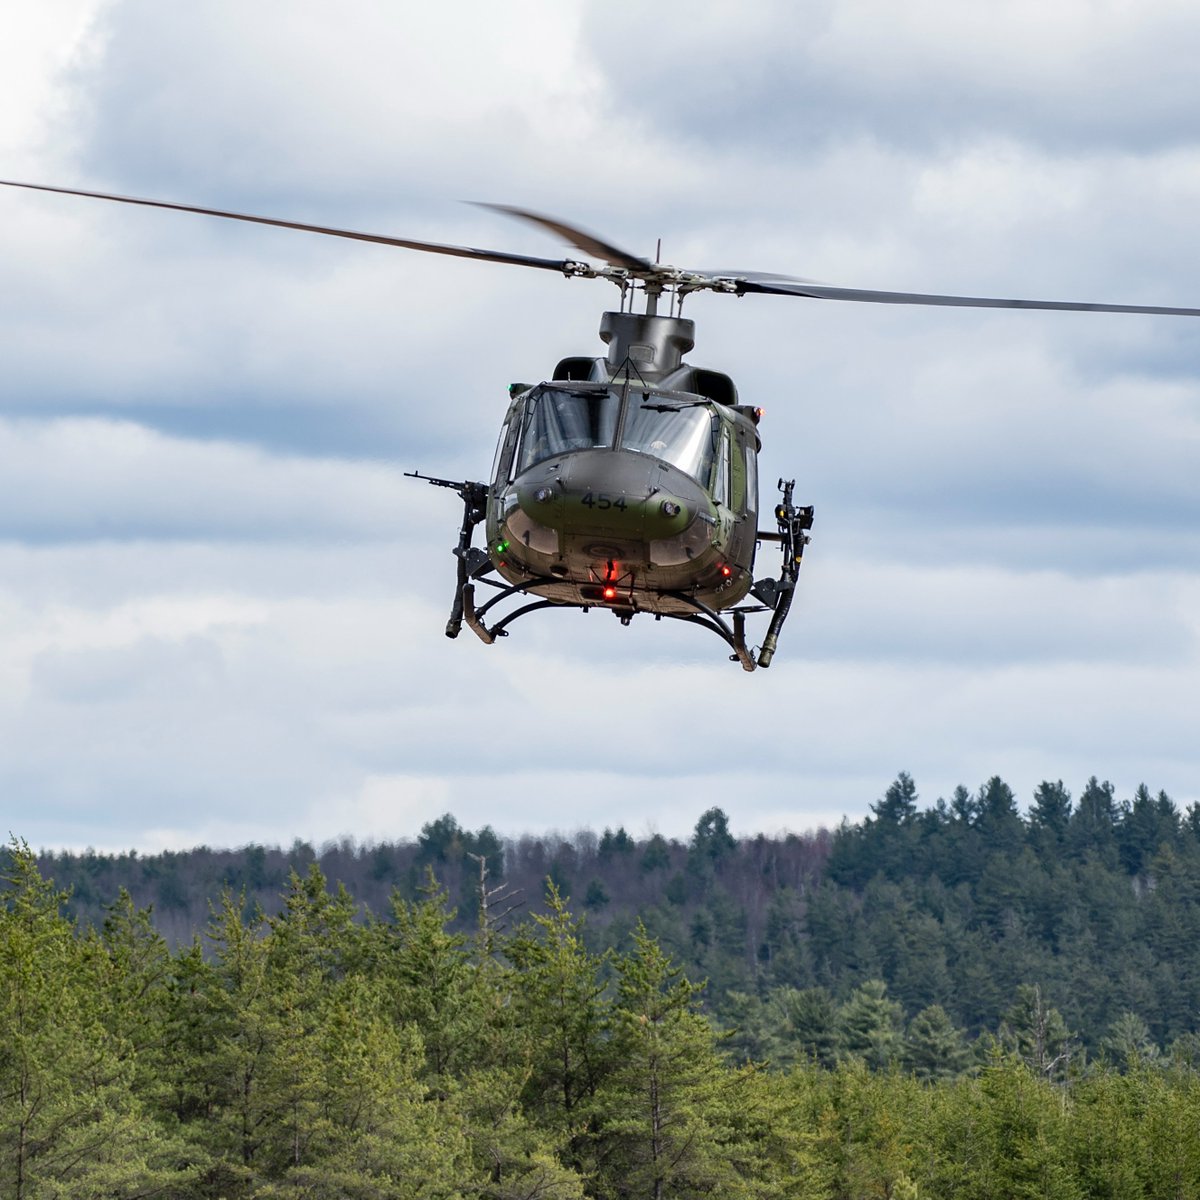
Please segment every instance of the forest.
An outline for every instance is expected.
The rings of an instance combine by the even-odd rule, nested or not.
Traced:
[[[65,915],[65,894],[41,874],[35,854],[15,840],[8,849],[0,902],[0,1197],[19,1199],[112,1197],[464,1200],[573,1200],[963,1198],[1185,1197],[1200,1194],[1200,1066],[1183,1037],[1164,1055],[1138,1036],[1093,1058],[1073,1053],[1059,1014],[1028,984],[1003,1029],[969,1050],[935,1004],[904,1026],[882,980],[858,987],[838,1006],[829,1053],[792,1054],[774,1065],[749,1060],[701,1009],[703,991],[638,922],[618,950],[590,951],[560,892],[551,884],[536,916],[510,924],[502,906],[479,908],[471,931],[462,930],[437,883],[411,902],[395,891],[386,914],[366,914],[344,887],[331,887],[317,863],[286,879],[278,910],[268,916],[227,889],[214,906],[202,936],[173,949],[123,890],[95,926]]]
[[[901,773],[862,821],[811,834],[736,838],[722,808],[704,811],[687,842],[614,830],[503,840],[492,829],[464,830],[450,814],[429,822],[412,843],[242,848],[156,855],[36,854],[15,838],[0,858],[0,1197],[237,1198],[413,1197],[434,1200],[667,1200],[674,1197],[1179,1197],[1200,1195],[1200,812],[1142,787],[1127,799],[1093,778],[1074,798],[1061,783],[1042,783],[1024,812],[999,778],[921,808],[914,780]]]
[[[583,920],[580,936],[591,953],[625,952],[639,922],[690,979],[704,984],[701,1007],[732,1036],[732,1049],[748,1060],[783,1064],[811,1057],[830,1063],[836,1052],[838,1010],[854,998],[877,993],[891,1032],[877,1040],[868,1061],[885,1068],[899,1059],[902,1034],[913,1021],[932,1011],[969,1047],[996,1033],[1037,995],[1037,1005],[1052,1013],[1073,1056],[1123,1056],[1131,1044],[1163,1054],[1192,1041],[1200,1027],[1200,811],[1142,787],[1126,799],[1093,777],[1074,797],[1061,782],[1041,784],[1023,809],[999,777],[921,807],[915,781],[901,773],[871,807],[869,818],[830,831],[735,838],[722,808],[703,812],[687,842],[654,835],[636,839],[622,828],[502,839],[490,827],[466,831],[450,814],[428,822],[413,842],[357,846],[349,840],[317,848],[298,841],[286,850],[258,846],[154,855],[40,854],[39,868],[69,895],[66,911],[83,926],[99,927],[123,888],[173,947],[187,947],[208,928],[211,907],[227,892],[241,898],[246,916],[279,913],[290,876],[318,866],[333,885],[345,886],[363,912],[387,914],[396,895],[411,903],[423,897],[431,872],[457,912],[452,928],[471,933],[478,920],[481,865],[509,925],[544,914],[547,882]]]

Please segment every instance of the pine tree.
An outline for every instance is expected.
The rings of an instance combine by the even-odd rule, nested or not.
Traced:
[[[897,1060],[901,1050],[900,1025],[902,1012],[900,1005],[888,998],[886,984],[879,980],[869,980],[854,991],[838,1012],[838,1058],[860,1058],[871,1068],[885,1068]]]
[[[1131,1069],[1153,1062],[1159,1057],[1159,1048],[1153,1041],[1146,1023],[1134,1012],[1125,1012],[1112,1023],[1100,1044],[1110,1061],[1118,1068]]]
[[[104,1024],[111,1010],[106,989],[112,982],[95,947],[76,938],[73,926],[59,913],[66,897],[41,877],[29,847],[14,841],[8,850],[8,869],[0,899],[0,1172],[0,1192],[16,1200],[52,1195],[66,1200],[103,1195],[116,1200],[187,1184],[187,1153],[153,1124],[133,1092],[135,1077],[128,1043]]]
[[[920,1011],[910,1022],[904,1039],[902,1057],[904,1065],[921,1079],[939,1079],[952,1078],[963,1072],[969,1065],[971,1056],[963,1032],[955,1026],[941,1005],[932,1005]]]
[[[1050,862],[1057,858],[1064,843],[1071,817],[1072,805],[1070,793],[1060,780],[1054,783],[1043,781],[1034,792],[1034,799],[1029,812],[1029,837],[1034,850],[1043,861]]]
[[[426,1077],[434,1084],[462,1068],[480,1065],[480,1045],[486,1010],[467,935],[448,931],[455,912],[446,907],[445,893],[432,887],[424,900],[411,905],[398,896],[393,896],[393,922],[375,924],[373,935],[382,978],[389,984],[389,1005],[393,1021],[414,1024],[424,1044]]]
[[[1020,985],[1017,990],[1016,1002],[1005,1014],[1000,1027],[1000,1044],[1018,1056],[1033,1073],[1045,1079],[1062,1079],[1066,1074],[1077,1045],[1059,1011],[1046,1003],[1039,985]]]
[[[655,1200],[713,1194],[738,1198],[749,1193],[740,1168],[749,1156],[735,1121],[739,1083],[745,1076],[727,1067],[717,1049],[717,1035],[697,1009],[697,989],[673,966],[643,927],[638,927],[632,951],[617,960],[618,990],[615,1014],[614,1048],[617,1067],[596,1094],[595,1174],[601,1195]]]
[[[606,961],[586,951],[582,938],[581,922],[573,918],[552,883],[547,892],[548,915],[534,917],[534,926],[511,938],[503,950],[521,975],[515,991],[516,1018],[529,1047],[530,1060],[523,1098],[527,1110],[549,1129],[565,1136],[578,1129],[586,1117],[587,1105],[613,1064],[609,1046],[609,1006],[603,999],[605,985],[601,975]]]

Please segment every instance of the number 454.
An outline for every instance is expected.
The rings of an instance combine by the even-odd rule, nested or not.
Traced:
[[[624,512],[627,506],[624,496],[612,497],[604,493],[596,493],[588,492],[581,498],[581,504],[590,508],[596,508],[602,510],[614,508]]]

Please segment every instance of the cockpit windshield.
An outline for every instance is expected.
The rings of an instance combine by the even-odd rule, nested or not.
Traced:
[[[534,392],[526,403],[523,432],[517,469],[518,474],[549,457],[577,450],[595,448],[612,448],[620,405],[620,393],[604,390],[578,391],[547,387]]]
[[[533,390],[525,401],[521,421],[522,432],[514,473],[518,475],[546,459],[578,450],[614,448],[619,425],[622,431],[619,448],[652,455],[677,467],[708,488],[719,438],[719,422],[709,402],[677,393],[662,393],[622,387],[566,387],[545,386]],[[623,422],[620,418],[623,399],[628,405]]]
[[[630,393],[630,404],[621,444],[622,448],[651,454],[678,467],[707,487],[717,444],[718,424],[715,416],[707,402],[674,398],[652,393],[638,391]]]

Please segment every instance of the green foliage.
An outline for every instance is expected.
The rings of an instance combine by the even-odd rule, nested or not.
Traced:
[[[1077,1131],[1072,1123],[1070,1107],[1062,1093],[1018,1059],[995,1055],[977,1079],[964,1080],[942,1093],[930,1130],[933,1153],[926,1166],[928,1188],[933,1194],[962,1197],[966,1200],[993,1200],[998,1196],[1027,1198],[1031,1200],[1083,1200],[1084,1193],[1072,1162],[1071,1146]]]
[[[521,931],[509,941],[504,951],[519,973],[522,982],[514,997],[516,1021],[528,1046],[526,1076],[521,1096],[527,1111],[556,1134],[572,1141],[574,1162],[579,1162],[579,1138],[598,1088],[614,1066],[608,1006],[602,999],[606,987],[602,978],[605,959],[590,954],[582,943],[581,924],[572,917],[553,884],[548,893],[549,916],[535,918],[534,926]]]
[[[115,1004],[133,988],[137,965],[127,961],[128,973],[110,970],[111,963],[94,940],[81,940],[60,912],[65,896],[41,877],[28,846],[11,842],[0,905],[0,1194],[23,1200],[45,1195],[134,1197],[152,1189],[183,1184],[190,1172],[187,1160],[166,1132],[147,1119],[135,1090],[139,1076],[134,1059],[138,1043],[153,1041],[153,1018],[147,1015],[145,1031],[137,1021],[113,1021]]]
[[[748,1152],[740,1144],[734,1108],[737,1075],[731,1077],[718,1048],[717,1034],[697,1010],[697,990],[641,927],[635,934],[632,951],[617,961],[617,996],[612,1018],[614,1067],[598,1088],[594,1103],[596,1172],[601,1194],[664,1198],[702,1194],[743,1195],[749,1193],[737,1164]]]
[[[706,811],[697,822],[689,849],[689,854],[711,864],[720,864],[736,850],[738,843],[729,830],[729,820],[727,815],[721,808],[713,807]]]
[[[838,1012],[837,1024],[839,1049],[843,1057],[861,1059],[867,1066],[877,1069],[886,1068],[898,1060],[901,1052],[901,1006],[888,998],[886,984],[880,980],[870,980],[855,990]]]
[[[941,1005],[933,1005],[921,1010],[910,1022],[903,1040],[902,1059],[905,1067],[923,1079],[952,1079],[963,1073],[970,1066],[971,1054],[961,1030],[956,1027]]]
[[[732,1032],[723,1036],[702,1010],[703,992],[643,924],[611,950],[596,952],[555,888],[525,926],[463,933],[438,889],[413,902],[396,895],[390,919],[365,918],[345,888],[331,888],[312,862],[286,877],[280,910],[269,918],[229,891],[214,908],[206,939],[171,950],[127,893],[111,905],[102,928],[80,930],[63,914],[64,894],[43,878],[27,847],[11,844],[0,902],[0,1199],[176,1197],[180,1200],[617,1200],[719,1197],[735,1200],[991,1200],[995,1197],[1132,1200],[1200,1195],[1200,1036],[1178,1035],[1165,1055],[1146,1021],[1129,1009],[1110,1022],[1090,1063],[1049,998],[1063,985],[1013,984],[985,1061],[974,1062],[961,1028],[943,1005],[928,1003],[907,1020],[884,979],[868,977],[841,996],[819,985],[729,989]],[[903,885],[878,877],[863,890],[857,909],[830,890],[823,920],[839,915],[854,957],[899,971],[885,937],[912,941],[919,914]],[[1148,892],[1158,937],[1178,939],[1196,878],[1184,843],[1155,851],[1151,867],[1176,898],[1169,909]],[[1018,887],[992,912],[957,918],[975,950],[1013,940],[1035,909]],[[703,953],[726,953],[739,928],[727,876],[713,878]],[[944,822],[1010,820],[1003,791],[989,784]],[[1107,870],[1101,854],[1086,852],[1070,870],[1094,904]],[[1060,925],[1117,945],[1121,921],[1085,922],[1068,912]],[[949,922],[962,894],[939,884],[929,906]],[[891,925],[855,923],[871,909],[895,914]],[[677,937],[667,907],[650,914]],[[1020,870],[1031,845],[1002,860]]]
[[[1038,1076],[1050,1079],[1060,1079],[1066,1076],[1078,1046],[1058,1010],[1046,1003],[1038,985],[1021,985],[1017,990],[1016,1001],[1003,1018],[999,1033],[1000,1044],[1023,1061],[1030,1070]]]
[[[315,849],[299,841],[287,852],[264,846],[152,856],[61,855],[42,864],[74,890],[66,909],[98,933],[122,904],[127,939],[162,934],[167,946],[130,945],[129,953],[158,953],[189,945],[205,927],[207,899],[226,879],[250,912],[260,908],[275,921],[299,904],[293,920],[341,922],[333,972],[358,970],[356,956],[381,953],[375,935],[356,941],[351,930],[370,924],[363,911],[388,914],[395,898],[415,909],[429,896],[421,884],[433,870],[439,890],[459,903],[442,932],[473,937],[479,922],[480,860],[491,880],[544,916],[537,899],[547,876],[590,920],[583,935],[592,954],[620,948],[639,919],[676,961],[710,984],[701,1003],[722,1026],[739,1028],[738,1052],[783,1066],[815,1054],[824,1061],[846,1048],[822,1043],[807,1051],[786,1036],[786,1021],[772,1013],[772,997],[822,988],[839,1007],[870,980],[883,981],[905,1024],[937,1005],[967,1040],[997,1034],[1021,987],[1039,987],[1078,1039],[1078,1061],[1118,1053],[1106,1038],[1124,1013],[1145,1024],[1148,1052],[1160,1051],[1197,1032],[1200,1009],[1200,805],[1181,814],[1169,797],[1143,786],[1123,800],[1110,785],[1091,778],[1076,801],[1061,781],[1040,784],[1024,817],[1010,788],[995,776],[973,792],[962,786],[922,811],[915,780],[901,772],[859,823],[805,836],[732,838],[727,812],[713,807],[700,816],[688,845],[656,835],[637,841],[623,829],[567,840],[528,838],[502,843],[492,829],[466,830],[448,813],[426,824],[415,842],[357,849],[345,841]],[[470,1022],[452,1032],[457,1018],[440,1012],[424,1020],[434,1063],[442,1063],[445,1038],[470,1038]],[[745,1020],[736,993],[762,1005],[758,1029]],[[314,888],[311,870],[319,858],[319,876],[346,882],[341,900],[336,886]],[[506,903],[489,908],[489,927],[503,927]],[[129,923],[154,903],[139,935]],[[108,1028],[123,1037],[115,1004]],[[460,946],[468,962],[479,948]]]

